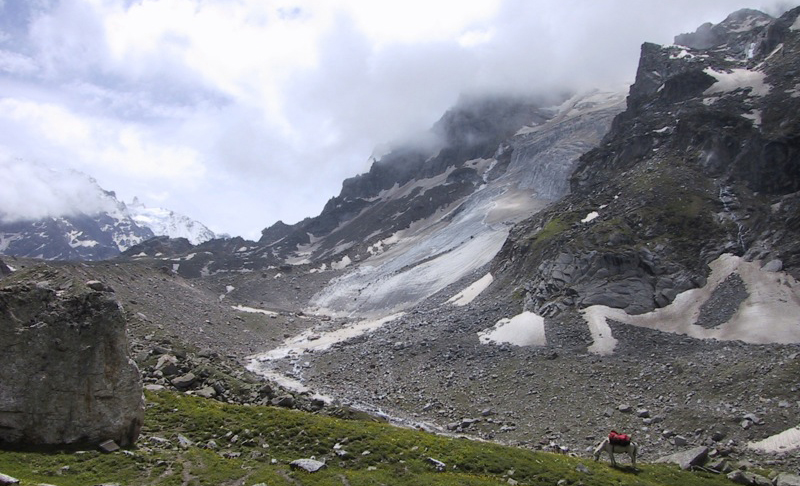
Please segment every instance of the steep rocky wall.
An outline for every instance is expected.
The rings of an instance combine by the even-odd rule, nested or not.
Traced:
[[[703,284],[709,272],[708,264],[724,252],[755,260],[780,260],[787,273],[798,273],[797,209],[800,198],[800,102],[796,74],[800,68],[800,32],[793,28],[800,12],[798,7],[776,20],[755,11],[738,11],[714,30],[719,48],[701,49],[644,43],[635,83],[631,86],[626,110],[616,117],[602,144],[582,156],[570,180],[571,193],[547,210],[516,226],[493,265],[493,273],[506,293],[510,287],[528,309],[550,316],[568,308],[602,304],[637,314],[668,305],[678,293]]]
[[[111,289],[100,282],[80,282],[53,268],[38,267],[19,271],[3,279],[0,289],[0,351],[3,357],[0,377],[0,446],[91,446],[110,439],[123,446],[135,443],[142,424],[144,408],[141,376],[134,362],[129,358],[124,317]]]

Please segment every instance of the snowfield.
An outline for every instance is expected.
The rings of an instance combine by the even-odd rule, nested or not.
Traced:
[[[545,335],[544,318],[539,316],[534,313],[526,311],[509,319],[502,319],[496,323],[494,327],[478,333],[480,342],[484,344],[491,344],[489,343],[501,344],[505,343],[520,346],[543,346],[547,344]]]
[[[735,340],[758,344],[777,343],[800,343],[800,285],[792,276],[784,272],[772,272],[763,270],[758,262],[748,262],[739,257],[729,254],[724,254],[710,264],[712,271],[707,283],[704,287],[683,292],[670,305],[646,314],[630,316],[624,310],[597,305],[588,307],[582,311],[594,339],[589,351],[599,354],[612,354],[616,342],[607,323],[607,319],[612,319],[626,324],[685,335],[700,339]],[[728,277],[735,273],[740,276],[749,295],[727,322],[712,328],[706,328],[697,324],[702,305],[708,301],[717,287]]]
[[[716,82],[703,93],[705,94],[726,93],[740,89],[751,88],[750,96],[764,96],[769,93],[771,86],[765,82],[766,73],[740,68],[733,69],[731,72],[717,71],[712,68],[706,68],[703,72],[715,78]]]
[[[457,306],[464,306],[470,303],[487,288],[493,283],[494,279],[491,273],[488,273],[465,289],[449,299],[447,302]]]

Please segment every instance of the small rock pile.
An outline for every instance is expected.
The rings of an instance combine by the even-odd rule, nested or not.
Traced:
[[[293,394],[265,381],[233,361],[207,349],[192,353],[176,348],[170,348],[170,342],[148,346],[141,344],[137,345],[136,359],[142,370],[145,390],[156,391],[168,389],[218,401],[237,404],[270,405],[309,411],[320,411],[326,404],[321,400],[302,394]]]

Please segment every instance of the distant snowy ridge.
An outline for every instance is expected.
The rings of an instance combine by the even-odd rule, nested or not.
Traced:
[[[155,235],[173,238],[186,238],[191,244],[196,245],[215,238],[215,234],[201,223],[186,216],[167,209],[147,207],[135,199],[126,207],[130,216],[139,226],[150,228]]]
[[[130,248],[156,236],[167,236],[171,238],[185,238],[193,244],[199,244],[216,236],[203,225],[185,216],[160,208],[148,208],[136,200],[129,206],[117,199],[116,194],[103,188],[89,175],[73,170],[58,171],[35,162],[0,158],[0,173],[11,174],[14,184],[6,184],[0,195],[0,254],[49,260],[102,260],[114,257]]]

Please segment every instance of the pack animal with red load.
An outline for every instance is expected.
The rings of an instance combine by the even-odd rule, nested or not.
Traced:
[[[613,430],[608,435],[609,442],[613,445],[620,446],[628,446],[631,441],[630,435],[617,432]]]
[[[609,434],[596,448],[594,452],[594,461],[599,460],[601,453],[605,451],[609,455],[612,466],[616,467],[615,453],[627,453],[630,457],[633,468],[636,469],[636,459],[638,452],[638,445],[632,441],[630,435],[626,434],[621,434],[612,430]]]

